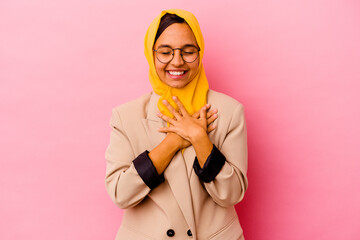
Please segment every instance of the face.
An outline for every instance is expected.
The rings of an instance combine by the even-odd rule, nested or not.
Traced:
[[[198,69],[199,63],[199,57],[193,62],[189,63],[185,62],[182,58],[180,54],[180,50],[175,50],[173,59],[168,63],[163,63],[158,60],[154,51],[154,61],[156,70],[160,80],[169,86],[175,88],[182,88],[192,81],[195,76]],[[157,40],[155,43],[154,48],[155,50],[162,46],[168,46],[172,48],[182,48],[188,45],[192,45],[198,47],[195,37],[192,31],[189,26],[185,23],[175,23],[167,27]]]

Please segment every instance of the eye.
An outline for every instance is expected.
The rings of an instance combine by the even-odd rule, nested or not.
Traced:
[[[196,54],[198,51],[195,47],[187,47],[183,49],[183,54],[190,55]]]
[[[165,56],[173,54],[172,53],[172,49],[167,47],[160,47],[159,49],[158,47],[157,53]]]

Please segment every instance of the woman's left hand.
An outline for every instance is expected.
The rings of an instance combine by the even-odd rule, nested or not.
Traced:
[[[161,132],[170,133],[175,133],[177,134],[186,140],[192,143],[205,135],[207,136],[208,128],[207,110],[206,106],[202,107],[199,112],[199,117],[194,117],[189,114],[183,105],[178,98],[174,96],[173,99],[179,109],[179,112],[174,109],[169,103],[169,102],[163,99],[163,103],[174,116],[174,118],[171,118],[163,114],[159,113],[158,112],[158,116],[170,124],[170,126],[157,129]]]

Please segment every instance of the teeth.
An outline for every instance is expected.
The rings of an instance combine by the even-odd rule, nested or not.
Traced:
[[[184,71],[170,71],[168,72],[172,75],[183,75],[184,73]]]

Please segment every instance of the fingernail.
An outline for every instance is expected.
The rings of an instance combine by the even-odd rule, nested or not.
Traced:
[[[168,102],[166,100],[162,100],[162,103],[165,104]]]
[[[175,100],[178,98],[175,96],[172,97],[174,101]]]

